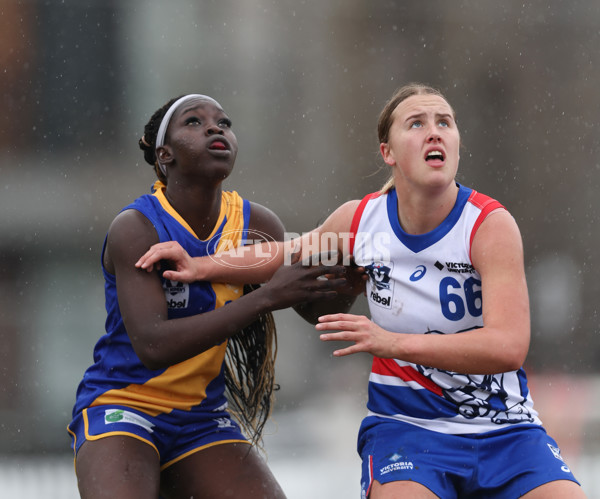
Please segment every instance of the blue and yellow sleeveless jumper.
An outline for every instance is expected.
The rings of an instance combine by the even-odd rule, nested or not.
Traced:
[[[105,326],[106,332],[99,340],[94,349],[94,363],[86,372],[78,388],[73,414],[74,420],[83,415],[85,421],[87,409],[103,406],[123,406],[152,417],[164,414],[173,414],[172,421],[177,421],[178,414],[187,419],[194,414],[215,414],[226,409],[224,370],[226,341],[190,359],[165,369],[151,370],[145,367],[135,353],[124,325],[118,303],[115,277],[103,268],[107,317]],[[161,242],[176,240],[193,257],[212,254],[221,249],[242,246],[246,239],[250,215],[250,203],[235,192],[223,192],[219,219],[207,240],[200,240],[188,224],[173,208],[165,197],[163,184],[157,181],[151,194],[141,196],[122,210],[134,209],[143,214],[154,226]],[[186,284],[162,279],[168,308],[168,318],[172,319],[201,314],[223,306],[243,295],[243,286],[205,282]],[[74,441],[75,450],[81,444]],[[76,432],[70,428],[71,435]]]

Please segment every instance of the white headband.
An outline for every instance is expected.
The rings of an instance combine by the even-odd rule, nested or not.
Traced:
[[[190,94],[180,98],[172,104],[165,114],[161,122],[157,135],[155,147],[156,148],[164,145],[164,141],[167,129],[172,116],[178,107],[189,100],[198,98],[210,101],[212,102],[220,108],[220,104],[214,99],[208,96],[200,94]],[[166,167],[159,161],[157,155],[157,161],[160,169],[164,176],[166,174]]]

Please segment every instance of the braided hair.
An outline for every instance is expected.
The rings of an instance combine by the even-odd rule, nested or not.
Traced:
[[[277,337],[274,319],[270,312],[262,315],[255,321],[231,337],[228,341],[225,357],[224,373],[225,377],[226,395],[231,407],[231,411],[254,444],[262,446],[262,432],[271,412],[273,400],[273,392],[279,388],[274,379],[274,369],[277,352]],[[162,120],[169,109],[179,96],[169,101],[154,113],[144,128],[144,134],[139,141],[139,147],[143,151],[145,161],[153,166],[158,179],[166,185],[166,178],[158,165],[155,149],[158,131]],[[244,294],[251,292],[256,286],[244,285]]]
[[[271,413],[273,398],[273,392],[279,389],[279,385],[275,384],[274,370],[277,353],[277,337],[274,319],[272,313],[267,313],[260,316],[258,320],[252,323],[230,338],[226,352],[225,373],[226,393],[232,408],[231,412],[235,415],[243,428],[250,436],[252,442],[261,446],[263,429]],[[249,285],[244,285],[244,294],[251,292],[259,286]]]

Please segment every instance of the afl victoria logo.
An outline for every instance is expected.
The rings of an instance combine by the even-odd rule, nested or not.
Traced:
[[[374,262],[371,264],[365,266],[365,270],[368,276],[371,287],[368,297],[370,301],[379,306],[386,308],[391,308],[393,293],[393,282],[390,277],[392,269],[391,267],[392,263],[382,262]]]
[[[391,268],[382,262],[375,262],[371,264],[366,266],[365,265],[365,270],[375,287],[380,290],[383,289],[390,289],[390,276]]]

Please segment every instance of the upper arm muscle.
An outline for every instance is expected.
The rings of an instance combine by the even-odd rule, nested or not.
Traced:
[[[482,277],[483,311],[484,327],[498,329],[506,336],[507,345],[515,349],[515,355],[522,356],[523,362],[528,349],[530,336],[529,313],[529,302],[524,267],[521,236],[516,222],[508,212],[501,210],[490,215],[481,225],[473,240],[472,253],[472,263]]]
[[[337,240],[338,249],[346,258],[349,248],[348,248],[351,225],[353,217],[360,202],[359,200],[353,200],[345,203],[339,207],[326,219],[324,223],[313,231],[318,233],[323,241],[324,236],[330,240]]]
[[[140,213],[134,210],[127,210],[117,216],[111,225],[107,239],[107,258],[112,264],[116,278],[117,290],[119,305],[124,322],[134,348],[139,356],[146,338],[145,334],[149,331],[147,324],[155,324],[160,320],[166,320],[167,316],[166,303],[160,280],[156,272],[149,273],[136,268],[134,265],[137,260],[150,246],[158,241],[158,235],[149,220]]]

